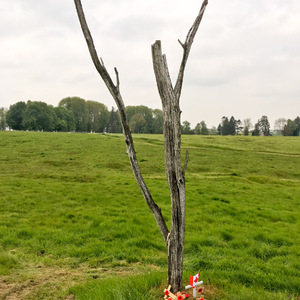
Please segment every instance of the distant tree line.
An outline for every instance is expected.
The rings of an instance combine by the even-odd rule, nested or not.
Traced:
[[[0,108],[0,130],[5,130],[7,127],[14,130],[47,131],[70,132],[75,132],[122,133],[122,128],[118,112],[112,107],[111,112],[104,104],[91,100],[87,100],[77,97],[68,97],[61,100],[56,108],[44,102],[30,101],[24,102],[20,101],[15,104],[11,105],[9,109]],[[300,136],[300,118],[296,117],[294,120],[281,118],[276,120],[274,126],[274,132],[270,131],[270,124],[267,116],[263,116],[252,126],[251,119],[245,119],[242,121],[231,116],[230,118],[224,116],[216,129],[216,127],[208,128],[204,120],[196,124],[195,128],[191,128],[191,124],[187,121],[183,121],[181,128],[182,134],[211,135],[238,135],[269,136],[275,133],[286,136]],[[130,128],[133,133],[142,133],[163,134],[163,112],[159,109],[152,109],[142,105],[140,106],[126,106],[126,112]]]
[[[0,109],[0,130],[4,130],[7,128],[15,130],[44,131],[73,132],[95,132],[122,133],[122,129],[118,111],[112,108],[110,112],[104,104],[98,102],[89,100],[87,101],[78,97],[68,97],[61,100],[57,107],[48,104],[40,101],[30,101],[25,102],[21,101],[11,105],[7,111],[3,108]],[[126,111],[131,129],[133,133],[153,133],[160,134],[163,130],[163,114],[161,109],[151,109],[145,106],[127,106]]]
[[[108,126],[108,122],[110,118],[110,113],[105,105],[95,101],[85,100],[78,97],[69,97],[61,100],[58,106],[56,107],[40,101],[27,101],[26,103],[21,101],[10,106],[9,110],[5,111],[4,112],[0,122],[1,124],[15,130],[46,131],[70,132],[74,131],[79,132],[103,132]]]
[[[282,118],[276,120],[275,123],[274,128],[279,131],[282,135],[287,136],[299,136],[300,134],[300,120],[299,116],[294,119],[294,120]]]
[[[282,118],[275,121],[274,129],[273,133],[271,132],[270,125],[269,121],[267,116],[262,116],[255,124],[253,130],[251,130],[252,124],[250,119],[246,119],[242,122],[240,119],[236,120],[233,116],[229,119],[228,117],[223,117],[221,123],[218,125],[217,132],[218,135],[233,135],[242,134],[248,136],[250,133],[253,136],[269,136],[274,134],[286,136],[299,136],[300,132],[300,119],[298,116],[293,120],[289,119],[287,120]]]

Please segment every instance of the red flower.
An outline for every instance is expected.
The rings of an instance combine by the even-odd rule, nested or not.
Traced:
[[[183,298],[180,294],[180,296],[178,296],[178,300],[183,300]]]
[[[201,288],[197,291],[200,293],[204,292],[203,291],[203,289]]]
[[[188,298],[189,298],[190,294],[185,294],[185,297]]]
[[[165,292],[166,297],[168,294],[169,296],[169,291],[167,289]]]
[[[204,298],[200,298],[199,300],[206,300]]]

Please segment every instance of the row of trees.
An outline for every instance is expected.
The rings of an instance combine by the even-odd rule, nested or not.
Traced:
[[[11,106],[7,112],[4,108],[0,108],[0,129],[5,130],[7,126],[11,129],[16,130],[49,131],[58,131],[95,132],[122,133],[122,128],[118,112],[113,107],[110,112],[105,105],[95,101],[85,100],[78,97],[68,97],[61,100],[56,108],[44,102],[30,101],[26,103],[21,101]],[[133,133],[154,133],[159,134],[163,132],[163,114],[161,109],[151,109],[145,106],[127,106],[126,111],[130,127]]]
[[[287,136],[299,136],[300,134],[300,120],[299,116],[293,120],[289,119],[281,118],[277,119],[275,122],[274,128],[280,132],[281,132],[282,135]]]
[[[84,99],[77,97],[68,97],[61,100],[56,108],[43,102],[39,102],[27,101],[27,103],[21,101],[11,106],[7,112],[2,108],[0,112],[0,116],[1,130],[4,130],[7,126],[11,129],[16,130],[62,131],[93,132],[123,133],[118,111],[113,108],[109,111],[105,105],[101,103]],[[144,133],[163,134],[163,112],[159,109],[151,109],[146,106],[126,106],[126,113],[131,131],[134,133]],[[184,121],[182,127],[183,134],[200,134],[205,135],[210,133],[204,121],[197,124],[195,128],[191,130],[189,121]]]
[[[272,133],[270,129],[270,124],[267,116],[263,116],[257,121],[253,127],[251,120],[248,118],[242,121],[239,119],[235,119],[232,115],[230,118],[223,116],[221,122],[216,129],[215,127],[208,129],[206,123],[202,121],[196,125],[196,126],[193,130],[188,121],[184,121],[182,125],[182,134],[213,135],[240,135],[242,134],[247,136],[249,135],[258,136],[262,135],[265,136],[269,136],[273,134],[288,136],[300,136],[300,118],[298,117],[293,120],[281,118],[275,121],[274,131]]]
[[[61,100],[57,107],[41,102],[27,101],[27,103],[23,102],[18,102],[10,107],[7,112],[4,108],[0,108],[0,130],[5,130],[7,126],[11,129],[18,130],[59,131],[94,132],[122,133],[122,129],[118,111],[113,108],[109,111],[105,105],[95,101],[87,100],[77,97],[68,97]],[[250,119],[246,119],[242,121],[231,116],[230,118],[224,116],[217,128],[213,127],[209,129],[204,120],[196,124],[195,128],[191,128],[191,124],[187,121],[182,122],[182,134],[212,135],[236,135],[240,134],[257,136],[262,135],[267,136],[271,135],[270,124],[267,116],[262,116],[253,126]],[[146,106],[126,106],[126,112],[130,128],[133,133],[144,133],[163,134],[163,112],[159,109],[151,109]],[[300,118],[296,117],[294,120],[281,118],[275,121],[274,129],[276,134],[280,134],[286,136],[300,136]]]
[[[21,101],[11,106],[5,115],[5,122],[10,129],[18,130],[49,131],[97,131],[99,132],[104,130],[109,117],[109,113],[107,109],[103,104],[93,101],[86,101],[83,99],[76,97],[71,98],[66,98],[60,101],[59,105],[55,107],[44,102],[30,101],[30,100],[26,103]]]
[[[217,129],[217,134],[222,135],[231,135],[242,134],[247,135],[251,134],[254,136],[261,136],[259,135],[267,136],[271,136],[270,124],[267,116],[263,116],[256,122],[252,131],[251,130],[252,126],[251,119],[245,119],[242,123],[241,120],[236,120],[233,116],[229,119],[228,117],[223,117],[222,120]],[[299,136],[300,132],[300,118],[296,117],[294,120],[281,118],[276,120],[275,123],[274,130],[276,134],[280,134],[286,136]]]

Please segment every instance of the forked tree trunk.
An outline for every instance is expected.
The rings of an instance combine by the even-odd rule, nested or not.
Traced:
[[[152,55],[154,71],[156,78],[158,90],[162,101],[164,126],[165,168],[171,195],[171,230],[167,240],[168,262],[168,282],[175,291],[179,290],[182,284],[183,256],[184,248],[185,226],[185,179],[184,177],[185,167],[182,171],[181,164],[181,129],[179,100],[176,95],[172,85],[167,66],[166,57],[162,54],[160,41],[157,41],[152,47]],[[186,165],[187,161],[188,156],[186,156]]]
[[[74,0],[78,16],[89,50],[92,59],[97,70],[117,104],[121,119],[128,154],[135,178],[150,209],[152,211],[165,242],[168,254],[168,284],[171,285],[174,292],[178,291],[182,285],[183,260],[185,229],[185,172],[188,160],[188,152],[187,150],[184,166],[181,165],[181,124],[180,120],[181,112],[179,105],[185,67],[192,44],[208,2],[207,0],[203,1],[200,11],[186,37],[185,43],[179,42],[183,49],[183,55],[175,87],[173,88],[169,73],[165,55],[162,54],[160,41],[156,41],[152,46],[152,55],[154,71],[158,89],[161,99],[163,108],[164,130],[165,168],[171,195],[171,230],[169,231],[162,215],[161,210],[153,200],[141,174],[137,160],[132,137],[129,127],[125,111],[125,107],[120,92],[119,75],[115,67],[116,80],[117,84],[114,84],[101,59],[99,60],[84,14],[80,0]]]

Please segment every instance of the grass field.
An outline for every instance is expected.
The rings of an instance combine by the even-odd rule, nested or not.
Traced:
[[[22,132],[0,132],[0,299],[90,299],[163,299],[163,290],[166,279],[167,259],[164,243],[153,217],[143,199],[132,173],[122,135]],[[300,299],[300,237],[299,214],[300,194],[300,137],[183,136],[183,148],[189,147],[190,157],[186,175],[187,205],[184,280],[188,282],[188,276],[201,270],[201,279],[205,282],[206,299],[262,299]],[[159,204],[168,223],[170,219],[170,206],[169,193],[164,171],[163,137],[159,135],[134,135],[135,145],[142,172],[155,201]]]

